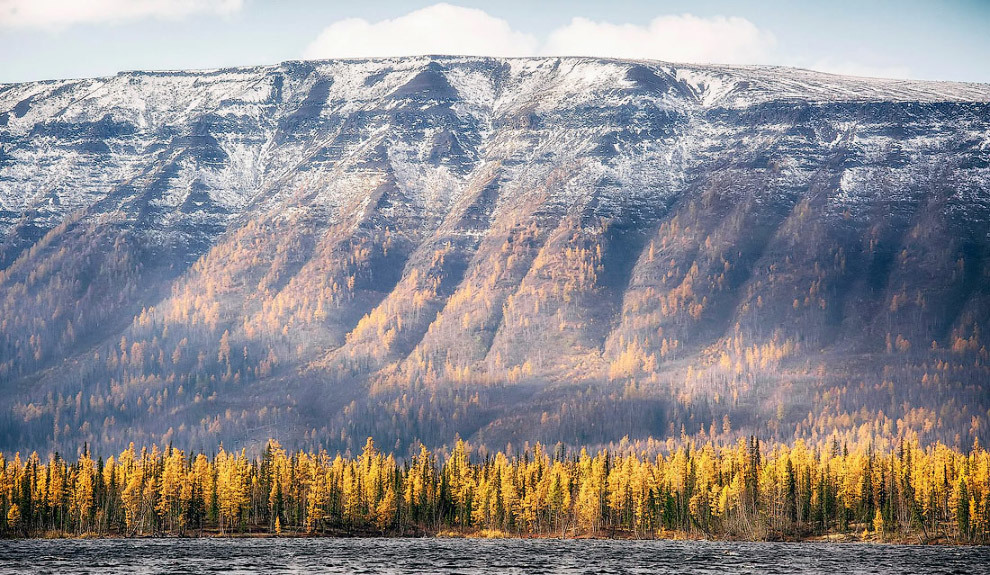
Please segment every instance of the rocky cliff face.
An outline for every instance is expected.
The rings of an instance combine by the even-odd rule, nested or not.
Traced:
[[[433,57],[422,58],[286,63],[278,66],[199,72],[122,73],[112,78],[0,86],[0,383],[0,449],[32,447],[74,449],[85,441],[111,449],[135,441],[174,441],[193,447],[256,442],[274,434],[296,444],[359,448],[370,433],[381,442],[442,444],[457,434],[496,446],[531,440],[596,443],[682,434],[730,439],[740,432],[815,440],[874,427],[890,436],[913,433],[964,442],[988,437],[990,394],[985,334],[990,309],[990,87],[848,78],[783,68],[696,66],[578,58],[508,59]]]

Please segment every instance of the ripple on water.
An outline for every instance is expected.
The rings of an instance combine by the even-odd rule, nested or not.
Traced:
[[[479,573],[520,574],[611,574],[678,573],[701,575],[798,573],[820,575],[872,573],[895,573],[970,574],[987,572],[990,561],[989,547],[940,547],[810,543],[799,544],[661,541],[406,539],[404,539],[173,539],[165,540],[42,540],[0,541],[0,575],[27,573],[70,575],[139,575],[157,573],[193,574],[304,573],[356,573],[372,575],[398,573],[432,573],[440,575],[470,575]]]

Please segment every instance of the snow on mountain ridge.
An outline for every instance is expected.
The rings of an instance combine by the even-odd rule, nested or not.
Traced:
[[[408,143],[396,142],[379,161],[392,162],[405,187],[424,187],[424,198],[447,205],[456,200],[457,189],[482,158],[511,160],[523,150],[539,165],[539,154],[565,157],[596,152],[611,157],[620,181],[642,187],[644,179],[628,166],[643,163],[652,154],[670,160],[685,150],[718,144],[717,132],[703,140],[704,122],[685,133],[683,126],[674,129],[695,139],[676,146],[650,135],[654,114],[696,117],[712,109],[742,110],[774,102],[941,102],[984,103],[990,101],[988,85],[887,80],[836,76],[803,70],[761,66],[676,65],[659,62],[579,58],[523,58],[424,57],[288,62],[277,65],[197,71],[125,72],[107,78],[0,85],[0,234],[6,233],[27,214],[40,229],[50,229],[68,213],[89,206],[131,182],[163,189],[149,204],[162,211],[179,211],[161,222],[182,220],[181,210],[203,205],[194,189],[203,189],[213,207],[205,217],[219,226],[258,197],[311,180],[292,173],[297,167],[314,163],[338,164],[355,152],[370,153],[367,143],[407,131]],[[430,166],[425,160],[438,153],[451,156],[447,165]],[[540,116],[567,130],[545,130],[536,122]],[[153,167],[156,161],[169,162],[167,173]],[[413,83],[420,92],[402,93]]]

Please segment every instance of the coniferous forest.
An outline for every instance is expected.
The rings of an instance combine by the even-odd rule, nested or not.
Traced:
[[[840,536],[882,541],[986,543],[990,538],[990,453],[977,444],[965,453],[940,444],[924,447],[909,438],[878,449],[872,442],[850,445],[834,440],[814,449],[804,444],[766,446],[753,436],[730,445],[698,444],[688,440],[656,456],[627,445],[624,450],[574,453],[561,446],[549,450],[539,444],[516,453],[476,453],[461,439],[443,457],[420,446],[419,452],[402,460],[378,450],[370,438],[358,456],[286,450],[271,440],[258,458],[220,449],[213,455],[187,453],[172,447],[129,448],[118,455],[95,459],[87,452],[73,462],[59,457],[0,455],[0,536],[35,536],[382,535],[462,534],[488,536],[697,537],[766,540]]]

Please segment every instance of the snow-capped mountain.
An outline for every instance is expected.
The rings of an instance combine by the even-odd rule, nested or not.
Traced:
[[[707,66],[580,58],[420,58],[306,62],[213,71],[122,73],[110,78],[0,85],[0,390],[10,401],[0,420],[0,446],[119,445],[133,441],[258,441],[279,430],[294,441],[346,448],[371,433],[391,441],[446,441],[455,432],[499,445],[531,439],[597,442],[704,431],[727,414],[748,430],[806,437],[876,421],[951,438],[958,433],[986,437],[990,419],[985,331],[990,315],[990,85],[850,78],[787,68]],[[910,417],[946,404],[963,405],[927,429]]]

